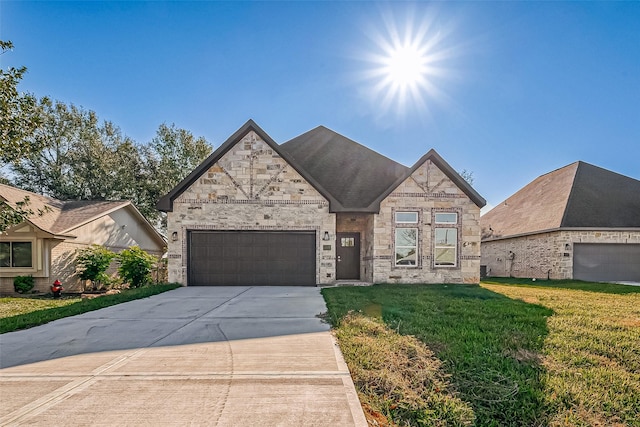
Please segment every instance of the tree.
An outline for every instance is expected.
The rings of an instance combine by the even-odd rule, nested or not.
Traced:
[[[157,201],[197,166],[211,151],[211,147],[203,137],[196,138],[189,131],[172,126],[161,125],[152,141],[144,145],[139,145],[123,134],[118,127],[109,121],[100,122],[93,111],[43,98],[38,104],[42,123],[28,138],[33,146],[39,146],[39,150],[32,150],[21,159],[11,164],[14,186],[62,200],[131,200],[148,220],[162,229],[164,220],[155,207]]]
[[[27,68],[23,66],[19,68],[9,67],[5,70],[0,68],[0,161],[7,163],[16,161],[27,154],[39,148],[35,140],[29,138],[41,123],[41,119],[37,101],[33,95],[20,93],[17,87],[26,72]],[[13,49],[13,42],[0,40],[0,54],[4,54]]]
[[[148,180],[145,184],[144,189],[148,204],[155,210],[155,205],[160,198],[167,193],[203,161],[212,152],[212,147],[204,137],[195,138],[192,133],[184,129],[176,128],[175,124],[168,126],[162,123],[157,130],[156,135],[145,149],[143,156],[145,158]],[[166,218],[162,217],[162,228],[166,228]]]
[[[75,106],[43,99],[40,104],[43,115],[43,124],[31,137],[43,147],[39,150],[32,152],[21,160],[12,165],[15,184],[21,188],[63,200],[115,200],[129,198],[137,193],[135,190],[143,173],[142,164],[139,153],[132,140],[123,136],[118,128],[110,122],[100,123],[95,113]]]

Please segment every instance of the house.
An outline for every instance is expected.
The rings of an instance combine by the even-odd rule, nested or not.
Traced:
[[[486,201],[432,149],[412,167],[405,167],[333,131],[321,126],[280,145],[250,119],[187,177],[159,201],[157,208],[168,213],[168,280],[188,285],[307,285],[330,284],[340,280],[395,283],[478,283],[480,262],[480,209]]]
[[[584,162],[578,161],[537,178],[480,218],[483,232],[482,245],[482,265],[487,267],[487,275],[536,278],[567,279],[577,279],[591,281],[640,281],[640,181]]]
[[[75,259],[76,249],[88,247],[92,244],[99,244],[115,252],[135,245],[152,254],[160,256],[164,253],[165,240],[129,201],[62,201],[40,195],[9,186],[0,184],[0,200],[13,208],[27,197],[29,201],[27,208],[35,213],[29,216],[28,220],[10,228],[0,234],[0,294],[14,293],[13,280],[16,276],[32,275],[36,279],[35,290],[47,292],[52,282],[57,279],[62,281],[65,291],[82,291],[83,287],[75,272]]]

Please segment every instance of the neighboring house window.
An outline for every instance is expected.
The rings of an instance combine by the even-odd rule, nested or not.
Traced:
[[[32,242],[0,242],[0,267],[32,267]]]
[[[395,233],[395,266],[418,266],[418,228],[410,226],[413,224],[418,225],[418,212],[395,212],[395,219],[396,224]]]
[[[457,264],[458,238],[458,214],[450,212],[441,212],[435,213],[434,246],[434,267],[455,267]]]

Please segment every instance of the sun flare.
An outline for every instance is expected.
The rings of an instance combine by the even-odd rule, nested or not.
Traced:
[[[365,72],[364,78],[374,84],[367,92],[377,109],[383,114],[392,111],[398,116],[410,112],[424,113],[429,111],[429,107],[434,103],[446,100],[447,96],[440,85],[447,76],[447,61],[455,52],[448,44],[446,39],[449,32],[441,23],[436,24],[434,15],[426,13],[422,16],[422,20],[415,25],[419,15],[415,13],[409,14],[409,18],[399,24],[391,13],[383,15],[384,26],[373,27],[367,35],[374,43],[374,49],[363,58],[373,66]]]
[[[397,46],[389,55],[386,61],[385,71],[390,82],[400,87],[413,87],[423,79],[423,75],[426,71],[426,59],[421,51],[414,46],[409,45],[407,46]]]

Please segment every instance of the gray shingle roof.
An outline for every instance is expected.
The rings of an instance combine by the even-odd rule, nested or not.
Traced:
[[[281,145],[297,162],[340,202],[344,210],[366,208],[396,181],[407,174],[408,168],[357,143],[323,126],[319,126]]]
[[[63,235],[76,228],[94,219],[131,204],[129,201],[62,201],[6,185],[0,184],[0,198],[4,199],[11,207],[15,207],[17,202],[21,202],[28,196],[29,202],[27,208],[33,211],[34,215],[29,218],[29,222],[44,231],[56,235]],[[38,212],[44,212],[40,216]]]
[[[584,162],[578,161],[537,178],[480,218],[484,239],[493,239],[565,228],[633,228],[640,227],[640,181]]]
[[[280,145],[271,139],[253,120],[249,120],[206,159],[188,176],[158,201],[157,208],[162,211],[168,212],[173,210],[173,201],[250,131],[254,131],[277,153],[284,159],[330,202],[330,212],[378,212],[380,201],[405,180],[419,166],[429,159],[438,165],[448,177],[480,207],[484,206],[485,200],[444,161],[434,150],[430,150],[411,168],[402,165],[325,127],[320,126]]]

